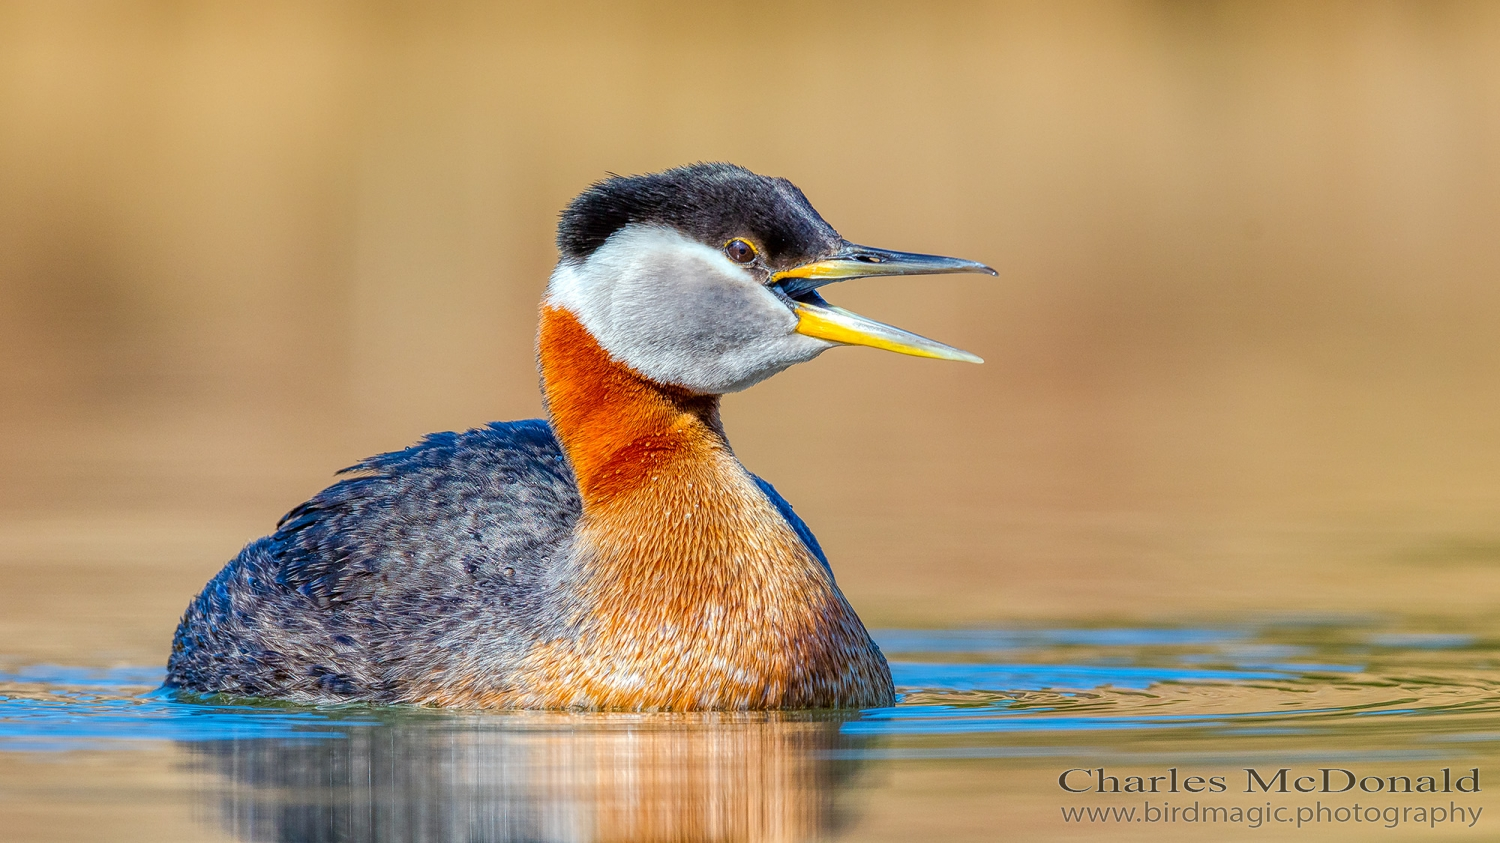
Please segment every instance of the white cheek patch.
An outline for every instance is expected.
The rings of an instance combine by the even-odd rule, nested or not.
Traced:
[[[741,390],[794,364],[811,359],[834,344],[795,333],[796,318],[786,304],[718,250],[689,239],[673,229],[629,225],[616,233],[582,264],[561,263],[553,273],[546,296],[549,303],[570,310],[613,358],[652,380],[706,394],[719,394]]]

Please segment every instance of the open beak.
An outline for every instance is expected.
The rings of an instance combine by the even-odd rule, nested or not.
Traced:
[[[967,352],[833,306],[822,299],[816,289],[828,284],[856,278],[976,272],[996,275],[995,270],[977,262],[954,258],[903,252],[847,244],[839,252],[830,257],[773,274],[771,285],[790,297],[798,321],[795,331],[805,335],[843,344],[868,346],[920,357],[980,363],[982,359]]]

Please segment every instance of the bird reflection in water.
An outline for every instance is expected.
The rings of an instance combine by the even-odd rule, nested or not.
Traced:
[[[845,824],[848,808],[838,805],[857,777],[856,738],[840,735],[840,723],[858,714],[801,713],[607,714],[542,713],[467,714],[408,712],[366,719],[363,712],[329,731],[288,738],[250,738],[184,744],[199,775],[202,798],[233,837],[259,841],[627,841],[632,840],[791,841],[827,838]]]

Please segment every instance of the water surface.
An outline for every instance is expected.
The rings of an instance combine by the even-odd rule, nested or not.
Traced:
[[[1066,817],[1065,809],[1205,805],[1282,811],[1293,829],[1298,807],[1408,808],[1402,833],[1416,833],[1411,811],[1442,803],[1445,830],[1484,835],[1488,792],[1434,794],[1385,792],[1279,793],[1274,777],[1282,767],[1297,775],[1329,769],[1337,788],[1349,770],[1366,784],[1431,776],[1440,785],[1494,762],[1500,743],[1500,645],[1480,633],[1430,632],[1348,621],[1209,628],[882,630],[876,636],[890,657],[901,698],[895,707],[854,712],[700,714],[462,712],[360,706],[304,707],[177,695],[157,688],[163,671],[152,667],[97,669],[15,664],[0,674],[0,772],[49,766],[77,786],[132,757],[155,760],[178,783],[146,794],[185,818],[184,834],[243,840],[738,840],[901,839],[903,825],[959,839],[1020,825],[1039,837],[1091,834],[1105,839],[1129,831],[1221,837],[1264,832],[1275,819],[1121,824]],[[1168,788],[1168,776],[1224,779],[1221,793],[1071,793],[1057,783],[1065,770],[1074,789],[1088,788],[1098,775]],[[1353,834],[1361,828],[1331,819],[1304,827],[1304,834]],[[1272,783],[1272,793],[1243,793],[1248,767]],[[1482,813],[1474,824],[1445,818],[1455,808]],[[995,802],[995,814],[975,810],[974,800]],[[932,812],[934,795],[954,811]]]

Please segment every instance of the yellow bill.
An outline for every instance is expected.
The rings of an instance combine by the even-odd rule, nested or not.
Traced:
[[[855,278],[886,276],[978,272],[996,275],[994,270],[980,263],[954,258],[886,250],[848,244],[835,255],[775,273],[771,283],[790,298],[798,321],[795,331],[805,335],[843,344],[867,346],[920,357],[978,363],[984,362],[978,356],[927,338],[859,315],[827,303],[816,291],[827,284]]]
[[[798,302],[793,308],[799,320],[795,330],[801,334],[843,344],[866,346],[914,356],[977,363],[982,363],[983,359],[973,354],[895,327],[869,319],[844,309],[825,303],[820,305]]]

